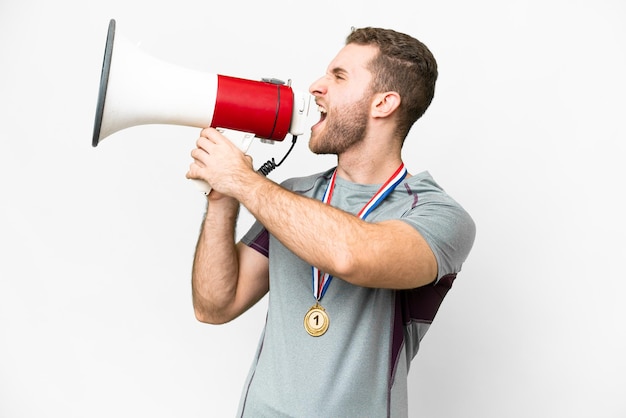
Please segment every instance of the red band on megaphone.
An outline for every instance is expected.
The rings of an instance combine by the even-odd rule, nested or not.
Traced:
[[[289,131],[292,116],[293,104],[293,93],[290,87],[284,85],[244,79],[233,77],[218,75],[218,85],[215,105],[211,127],[231,129],[243,132],[250,132],[261,138],[282,141]]]

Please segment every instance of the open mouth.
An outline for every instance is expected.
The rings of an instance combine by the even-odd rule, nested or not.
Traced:
[[[327,109],[322,106],[318,104],[318,105],[317,109],[320,115],[320,118],[319,121],[314,125],[317,126],[323,123],[326,118],[327,114]]]

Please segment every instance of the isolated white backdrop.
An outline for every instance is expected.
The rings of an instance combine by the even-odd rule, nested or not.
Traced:
[[[229,325],[214,327],[195,322],[190,302],[190,267],[205,198],[184,177],[198,129],[166,126],[135,127],[118,133],[92,149],[91,134],[108,20],[115,17],[119,29],[152,55],[190,68],[248,78],[274,77],[293,80],[294,87],[305,89],[322,74],[352,26],[384,26],[407,32],[427,43],[439,61],[440,77],[433,105],[407,138],[404,157],[411,172],[427,170],[472,213],[478,228],[476,244],[414,362],[410,377],[411,417],[595,417],[626,417],[625,274],[621,267],[626,259],[624,189],[626,66],[626,4],[619,0],[439,1],[227,1],[84,1],[0,0],[0,417],[232,417],[265,317],[265,301]],[[294,153],[271,177],[276,180],[329,168],[335,160],[310,154],[303,136]],[[256,142],[250,151],[257,164],[286,150],[286,143],[272,146]],[[253,220],[244,212],[239,235]]]

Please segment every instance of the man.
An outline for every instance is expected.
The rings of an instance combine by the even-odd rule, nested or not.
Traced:
[[[194,261],[192,282],[194,310],[199,321],[215,324],[225,323],[239,316],[269,292],[266,326],[242,394],[239,415],[254,417],[378,417],[407,415],[407,375],[411,361],[442,300],[474,243],[475,226],[469,215],[439,187],[427,172],[410,176],[401,159],[401,148],[411,126],[424,112],[433,98],[438,67],[427,46],[408,35],[385,29],[367,28],[353,30],[323,76],[309,87],[323,116],[311,130],[310,149],[317,154],[337,154],[337,167],[312,176],[287,180],[281,186],[254,172],[251,160],[214,129],[204,129],[192,153],[193,161],[186,177],[206,180],[212,187]],[[258,220],[240,242],[234,243],[235,227],[240,203]]]

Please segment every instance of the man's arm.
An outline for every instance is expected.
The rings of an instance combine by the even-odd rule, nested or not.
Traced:
[[[267,230],[300,258],[326,272],[356,285],[383,288],[414,288],[433,282],[437,275],[437,261],[430,247],[416,229],[404,222],[397,220],[374,223],[366,222],[353,215],[329,206],[319,201],[296,194],[261,176],[253,170],[251,161],[229,141],[215,130],[205,129],[197,142],[198,148],[191,152],[195,162],[190,169],[187,177],[205,179],[217,191],[233,197],[243,204]]]
[[[192,272],[192,290],[194,311],[197,319],[202,322],[217,324],[225,323],[237,317],[261,299],[267,292],[269,287],[268,276],[268,261],[266,257],[242,243],[235,244],[235,227],[239,206],[237,201],[229,197],[222,196],[208,199],[207,211],[201,230],[196,249]]]
[[[402,221],[394,220],[372,223],[361,220],[356,216],[329,206],[319,201],[296,194],[264,178],[250,176],[246,185],[247,193],[235,194],[241,202],[269,232],[299,257],[323,271],[356,285],[368,287],[400,289],[419,287],[435,281],[438,272],[436,259],[428,244],[415,228]]]

